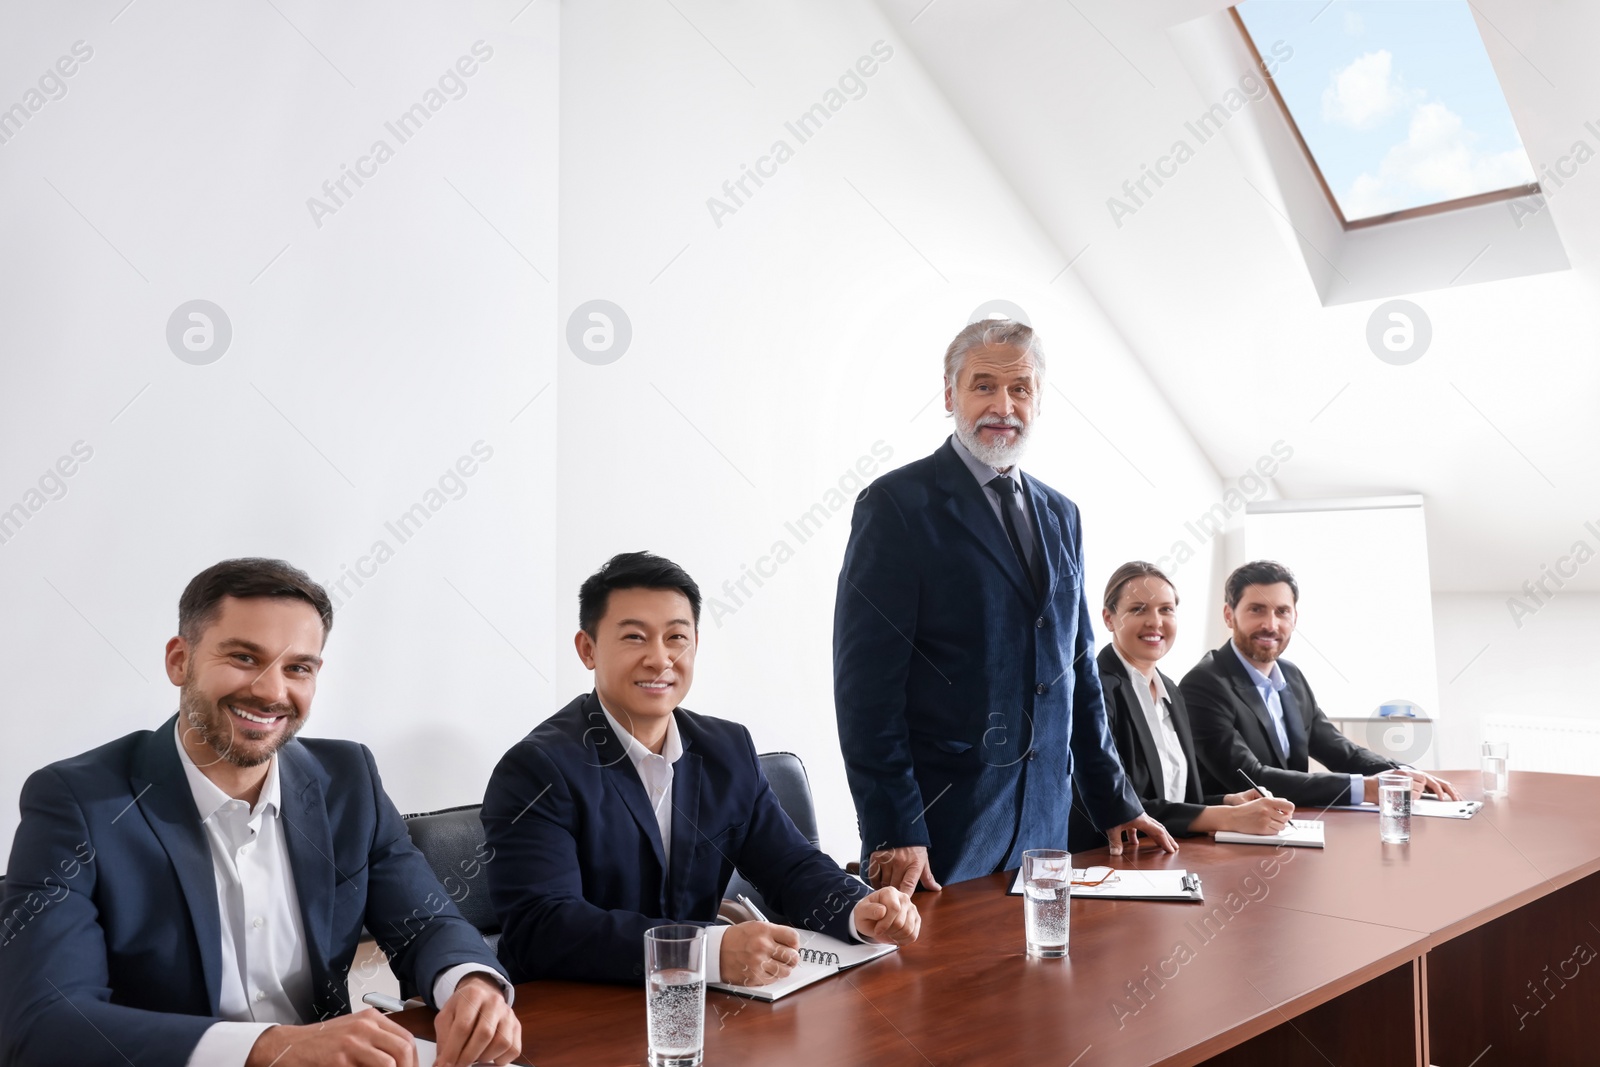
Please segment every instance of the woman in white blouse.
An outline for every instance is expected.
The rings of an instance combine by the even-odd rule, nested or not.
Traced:
[[[1176,836],[1226,830],[1257,834],[1276,834],[1287,825],[1295,805],[1280,798],[1263,798],[1254,790],[1223,795],[1203,796],[1188,717],[1178,685],[1155,667],[1170,650],[1177,633],[1178,595],[1167,576],[1151,563],[1136,561],[1119,566],[1107,584],[1102,617],[1113,639],[1097,656],[1109,726],[1125,770],[1147,812]]]

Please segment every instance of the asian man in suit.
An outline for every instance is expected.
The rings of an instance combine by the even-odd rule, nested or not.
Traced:
[[[1263,798],[1253,789],[1224,794],[1204,794],[1185,702],[1177,683],[1158,670],[1157,663],[1170,651],[1178,633],[1178,594],[1163,571],[1147,562],[1133,561],[1118,567],[1107,583],[1101,617],[1113,640],[1097,656],[1110,729],[1122,764],[1146,811],[1176,836],[1225,831],[1275,835],[1287,825],[1296,806],[1284,798]],[[1074,844],[1092,848],[1094,837],[1085,817],[1075,809],[1073,820]]]
[[[1188,705],[1206,790],[1219,792],[1243,783],[1244,774],[1263,788],[1305,807],[1377,802],[1379,774],[1396,769],[1412,777],[1415,795],[1427,790],[1444,799],[1461,799],[1450,782],[1411,767],[1403,767],[1347,739],[1324,714],[1301,670],[1282,657],[1297,623],[1298,584],[1289,568],[1272,561],[1254,561],[1237,568],[1226,580],[1223,616],[1232,636],[1221,648],[1208,652],[1182,680],[1181,690]],[[1330,769],[1326,772],[1310,772],[1309,758]]]
[[[1083,577],[1082,535],[1078,509],[1068,498],[1019,469],[1043,395],[1044,352],[1032,329],[1019,321],[983,320],[961,329],[944,354],[945,405],[954,418],[955,434],[931,455],[880,477],[858,496],[837,589],[834,628],[835,711],[862,840],[862,865],[873,884],[926,889],[1019,866],[1023,849],[1067,847],[1070,809],[1080,805],[1117,852],[1142,830],[1169,852],[1177,847],[1166,830],[1144,813],[1120,766],[1106,724]]]
[[[558,978],[611,982],[642,982],[644,931],[671,922],[705,926],[707,979],[759,987],[791,974],[806,938],[791,926],[757,920],[718,925],[720,903],[735,868],[794,925],[843,940],[908,942],[916,939],[921,920],[910,898],[892,887],[873,891],[820,852],[796,829],[767,783],[748,731],[736,723],[689,711],[681,706],[693,680],[701,597],[697,584],[677,565],[645,552],[618,554],[585,582],[580,591],[576,653],[594,675],[594,688],[545,720],[505,755],[489,781],[481,815],[494,860],[487,866],[491,900],[503,926],[500,956],[515,979]]]
[[[370,753],[356,742],[296,738],[309,715],[333,613],[327,594],[302,572],[279,560],[239,559],[216,564],[192,579],[179,602],[179,633],[166,646],[167,677],[180,688],[180,711],[154,730],[138,731],[32,774],[24,786],[0,919],[0,1059],[9,1066],[259,1067],[343,1063],[409,1067],[417,1061],[409,1033],[371,1009],[351,1015],[345,981],[364,925],[373,933],[405,990],[438,1007],[439,1063],[509,1062],[520,1052],[520,1027],[509,1005],[510,987],[478,932],[457,913],[384,792]]]

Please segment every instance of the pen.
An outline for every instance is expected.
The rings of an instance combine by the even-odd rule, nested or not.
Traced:
[[[770,922],[767,918],[746,895],[739,892],[736,896],[738,902],[751,912],[757,921],[764,922]]]
[[[1241,767],[1238,772],[1245,781],[1253,788],[1257,791],[1262,798],[1271,799],[1276,799],[1273,793],[1262,787],[1253,781]],[[1292,818],[1288,820],[1288,824],[1291,829],[1296,828],[1295,822]]]

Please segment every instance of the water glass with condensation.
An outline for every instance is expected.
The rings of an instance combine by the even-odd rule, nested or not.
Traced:
[[[1486,797],[1504,797],[1508,795],[1509,776],[1508,771],[1508,742],[1483,742],[1481,763],[1483,779],[1483,790]]]
[[[646,930],[644,939],[649,1057],[650,1067],[700,1067],[703,1057],[706,978],[704,929],[689,925],[665,925]]]
[[[1046,959],[1067,957],[1068,953],[1070,906],[1070,889],[1072,877],[1071,856],[1068,851],[1040,849],[1024,851],[1022,875],[1025,911],[1026,951],[1028,956]]]
[[[1405,773],[1383,773],[1379,777],[1379,811],[1380,834],[1382,841],[1390,843],[1403,843],[1409,841],[1411,834],[1412,796],[1412,778]]]

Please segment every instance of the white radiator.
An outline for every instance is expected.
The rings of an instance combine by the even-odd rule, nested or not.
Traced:
[[[1482,739],[1488,741],[1504,741],[1509,743],[1509,769],[1568,774],[1600,775],[1600,720],[1558,717],[1510,715],[1486,715],[1482,725]]]

